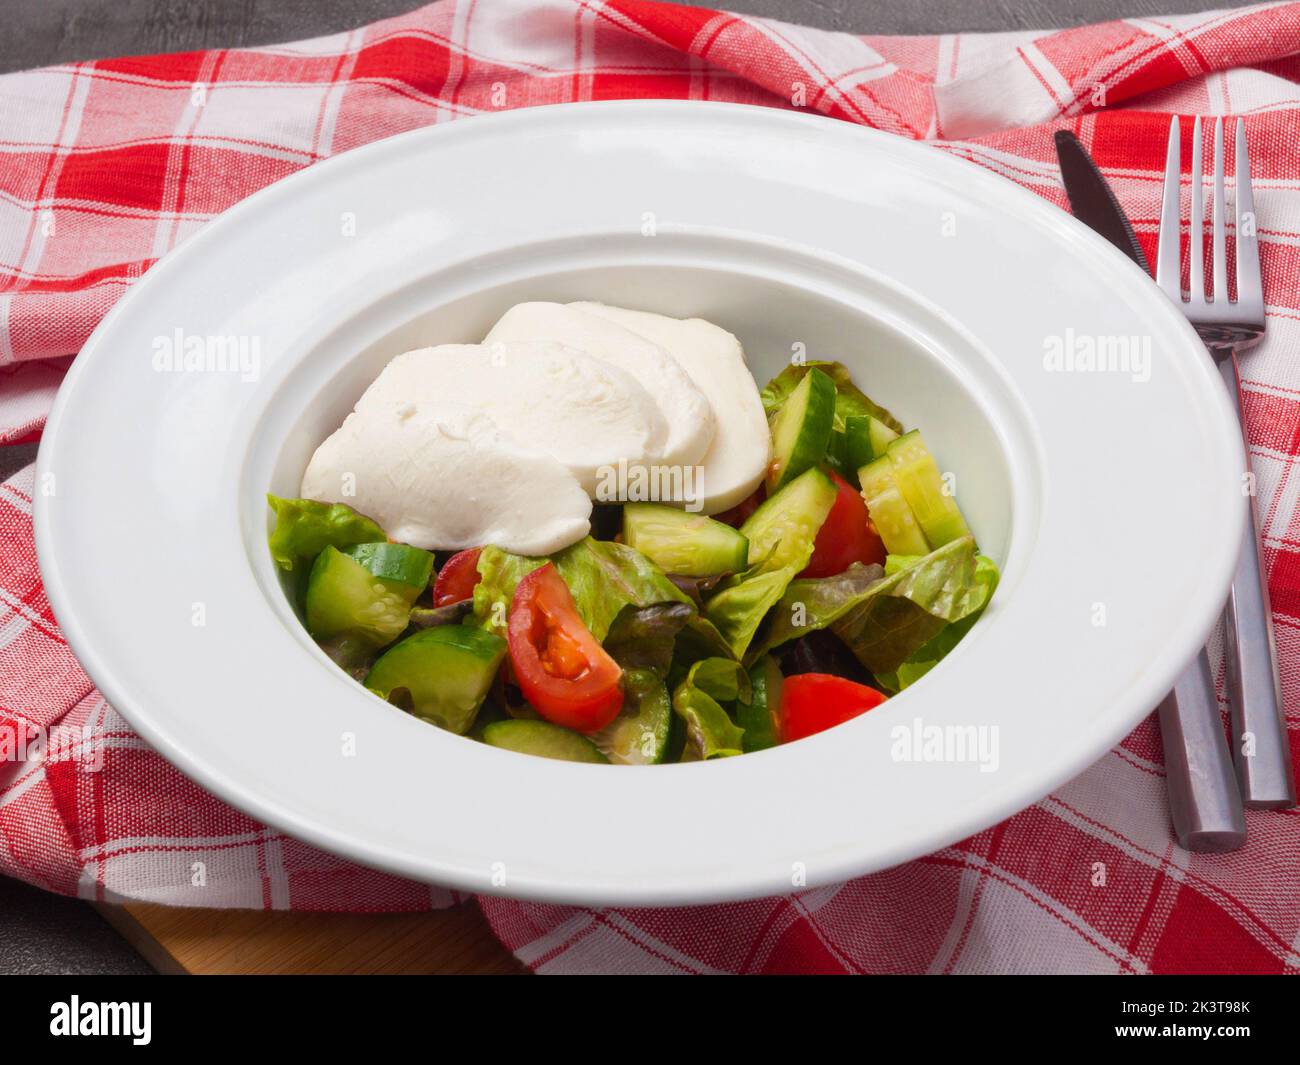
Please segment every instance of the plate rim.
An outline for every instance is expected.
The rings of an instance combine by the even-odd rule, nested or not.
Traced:
[[[219,769],[165,741],[152,726],[151,714],[139,707],[94,649],[94,637],[83,630],[60,576],[49,531],[49,501],[38,491],[32,503],[37,553],[46,593],[71,650],[111,704],[171,763],[221,800],[301,840],[376,868],[483,894],[482,872],[444,868],[436,874],[401,860],[390,850],[350,840],[346,843],[232,780]],[[357,165],[370,153],[401,150],[399,146],[472,128],[476,135],[491,135],[492,126],[522,121],[545,122],[547,114],[606,111],[695,112],[703,110],[747,112],[769,122],[822,125],[888,143],[893,150],[921,152],[933,146],[818,115],[752,105],[705,102],[632,100],[550,105],[479,116],[480,122],[427,126],[367,144],[324,161],[327,168],[342,160]],[[61,435],[60,427],[85,369],[124,311],[200,253],[203,247],[269,198],[286,195],[298,182],[320,180],[321,166],[309,166],[255,192],[211,220],[147,271],[101,320],[68,371],[49,414],[37,457],[37,479],[49,470]],[[1045,791],[1037,783],[976,812],[951,819],[924,837],[922,848],[907,842],[896,845],[884,864],[870,862],[869,869],[887,868],[955,841],[1025,809],[1093,763],[1133,728],[1141,716],[1123,719],[1108,729],[1094,729],[1094,743],[1057,762]],[[680,905],[773,895],[770,883],[738,889],[738,881],[756,885],[752,873],[706,886],[664,882],[651,891],[629,891],[616,885],[580,886],[548,879],[511,885],[510,896],[556,902]],[[1149,277],[1113,246],[1071,216],[1016,183],[960,156],[937,152],[934,161],[941,168],[954,165],[974,180],[996,183],[1000,195],[1011,196],[1033,212],[1055,211],[1051,221],[1073,228],[1076,237],[1107,257],[1122,277],[1150,282]],[[1170,303],[1166,306],[1170,324],[1199,346],[1193,329]],[[842,854],[829,879],[847,879],[864,872]],[[1226,592],[1233,566],[1218,559],[1218,572],[1205,582]],[[1228,396],[1220,387],[1220,412],[1235,425]],[[1201,376],[1217,385],[1217,376],[1207,364]],[[1163,690],[1172,682],[1172,675],[1150,683]],[[1213,617],[1202,626],[1201,640],[1215,624]],[[1024,791],[1034,791],[1037,796],[1023,801]],[[1147,298],[1152,308],[1161,301]],[[1152,285],[1148,297],[1159,295]]]

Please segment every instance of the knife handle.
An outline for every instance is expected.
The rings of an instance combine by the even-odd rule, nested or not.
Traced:
[[[1267,580],[1260,546],[1258,517],[1253,494],[1246,494],[1248,518],[1230,595],[1225,610],[1225,664],[1226,686],[1231,715],[1233,754],[1240,791],[1245,805],[1254,808],[1287,808],[1297,805],[1291,753],[1283,707]],[[1239,381],[1235,358],[1229,355],[1218,364],[1239,416],[1241,412]]]
[[[1158,712],[1165,758],[1171,818],[1179,845],[1190,852],[1215,853],[1236,850],[1246,842],[1246,831],[1243,806],[1229,755],[1207,653],[1203,648],[1179,676],[1172,691],[1161,701]]]

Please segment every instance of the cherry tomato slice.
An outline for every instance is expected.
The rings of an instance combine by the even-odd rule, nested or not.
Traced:
[[[854,562],[883,564],[886,556],[884,545],[869,522],[868,512],[861,493],[835,472],[828,471],[838,487],[837,496],[815,540],[813,554],[808,565],[799,576],[809,578],[829,577],[843,572]]]
[[[458,552],[449,559],[437,575],[433,588],[433,607],[440,607],[472,598],[475,587],[481,578],[476,568],[482,548],[473,548]]]
[[[549,722],[583,732],[595,732],[611,722],[622,707],[621,669],[599,644],[580,618],[571,594],[552,563],[548,563],[524,577],[517,585],[508,621],[508,645],[515,678],[526,700]]]
[[[849,720],[883,703],[887,696],[873,688],[830,674],[808,673],[787,677],[784,682],[779,724],[779,738],[782,743],[804,738]]]

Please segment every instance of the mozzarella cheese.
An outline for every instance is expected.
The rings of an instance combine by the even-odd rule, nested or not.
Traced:
[[[358,412],[377,404],[408,403],[433,409],[446,402],[466,405],[480,411],[520,444],[552,456],[568,468],[588,495],[594,495],[603,471],[621,461],[650,464],[661,452],[666,431],[658,406],[637,380],[618,367],[559,343],[527,341],[476,345],[447,345],[410,351],[393,359],[357,403]]]
[[[546,453],[524,447],[505,434],[484,413],[456,403],[381,402],[373,398],[358,409],[316,451],[302,480],[302,496],[325,502],[342,502],[374,519],[393,540],[422,548],[452,550],[492,544],[523,555],[550,554],[584,537],[589,531],[590,500],[566,466]]]
[[[715,428],[712,444],[702,458],[704,514],[714,514],[736,505],[755,491],[770,461],[770,433],[757,386],[748,369],[741,344],[733,334],[700,318],[682,319],[588,302],[569,304],[570,308],[615,324],[650,341],[670,354],[680,365],[713,408]]]
[[[395,357],[362,395],[344,423],[316,450],[302,480],[301,495],[321,501],[345,503],[376,520],[393,540],[428,549],[452,550],[491,544],[525,555],[553,554],[589,533],[592,500],[615,469],[703,468],[691,509],[702,493],[704,513],[716,513],[740,502],[756,488],[769,462],[769,433],[758,391],[735,336],[701,319],[684,320],[590,303],[526,303],[508,310],[482,344],[453,344],[414,350]]]
[[[654,458],[655,464],[671,467],[695,466],[703,458],[715,434],[715,417],[711,404],[679,362],[655,342],[606,317],[589,314],[574,305],[539,302],[517,304],[504,314],[483,341],[489,347],[499,343],[551,340],[581,351],[633,376],[653,398],[667,426],[667,435]]]

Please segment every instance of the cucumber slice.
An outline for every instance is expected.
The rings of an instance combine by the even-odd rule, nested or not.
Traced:
[[[772,420],[773,459],[767,477],[768,492],[776,491],[810,468],[823,461],[830,439],[834,419],[836,392],[834,382],[820,370],[812,369],[803,378]]]
[[[490,688],[507,649],[506,640],[482,630],[461,625],[444,625],[420,631],[396,644],[381,656],[364,680],[365,687],[389,701],[401,690],[403,704],[409,699],[410,710],[414,715],[455,733],[462,734],[469,730]]]
[[[340,635],[351,635],[375,647],[381,646],[396,638],[407,626],[411,601],[394,592],[357,561],[332,546],[326,546],[319,554],[311,569],[306,592],[305,611],[308,630],[319,642]]]
[[[845,456],[848,462],[855,471],[884,454],[892,441],[900,435],[884,423],[868,415],[854,415],[847,419],[845,425]]]
[[[703,515],[689,513],[673,507],[651,503],[629,503],[624,506],[623,541],[654,562],[667,573],[702,577],[738,572],[746,567],[749,547],[747,538],[737,530]]]
[[[752,698],[749,704],[736,702],[736,721],[744,730],[742,745],[745,753],[770,748],[777,744],[777,724],[781,710],[784,678],[776,661],[771,655],[764,655],[749,671],[752,687]]]
[[[893,468],[894,480],[915,516],[931,549],[936,549],[956,539],[970,535],[970,531],[952,495],[948,493],[936,463],[919,432],[914,430],[889,443],[887,454]]]
[[[359,563],[388,589],[411,603],[427,588],[433,571],[434,557],[431,552],[403,544],[380,542],[360,544],[344,549],[343,553]]]
[[[809,550],[836,497],[837,488],[833,480],[819,468],[814,467],[805,471],[776,493],[765,500],[741,527],[740,532],[747,537],[749,544],[748,562],[751,566],[762,562],[764,571],[776,570],[797,561],[800,555]]]
[[[883,455],[891,442],[898,438],[900,434],[883,422],[873,417],[867,416],[867,435],[871,449],[871,457],[875,458]],[[854,418],[849,421],[858,420]]]
[[[488,745],[525,754],[566,761],[605,764],[610,762],[590,740],[578,733],[543,721],[529,720],[510,720],[491,723],[483,730],[482,739]]]
[[[859,478],[870,519],[889,554],[904,555],[926,555],[930,548],[914,513],[899,489],[894,477],[895,471],[890,458],[887,454],[860,468]]]
[[[672,724],[672,708],[665,682],[648,669],[627,670],[624,677],[624,705],[618,716],[605,728],[591,736],[591,741],[614,764],[636,765],[660,764],[665,760]]]

